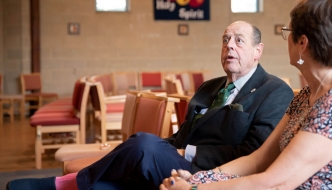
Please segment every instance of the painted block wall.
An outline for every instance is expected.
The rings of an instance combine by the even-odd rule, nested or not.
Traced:
[[[118,12],[95,12],[95,0],[40,0],[41,31],[41,69],[44,90],[58,92],[62,97],[71,94],[75,80],[82,76],[120,71],[164,71],[187,70],[211,70],[214,76],[224,75],[220,62],[221,38],[225,28],[231,23],[237,20],[246,20],[257,26],[262,32],[262,40],[265,45],[263,56],[260,61],[263,67],[270,73],[278,76],[291,78],[292,87],[299,88],[298,72],[295,68],[289,65],[287,42],[283,40],[281,36],[275,34],[274,27],[277,24],[289,25],[289,12],[297,0],[264,0],[264,12],[255,14],[234,14],[230,12],[230,0],[210,0],[210,21],[155,21],[153,13],[153,2],[149,0],[131,0],[131,11],[122,13]],[[20,25],[22,32],[17,34],[22,42],[20,49],[20,72],[29,72],[29,35],[26,17],[28,13],[28,0],[14,0],[20,2],[22,8],[20,18]],[[80,24],[80,35],[68,35],[67,24],[72,22]],[[189,24],[189,36],[179,36],[177,30],[178,24]],[[11,64],[11,60],[5,59],[4,65]],[[6,40],[2,43],[6,46]],[[7,18],[3,17],[4,23]]]

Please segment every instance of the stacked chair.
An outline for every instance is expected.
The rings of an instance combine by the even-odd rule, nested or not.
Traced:
[[[125,96],[112,96],[106,97],[103,89],[103,85],[99,82],[94,82],[90,93],[91,101],[95,114],[94,122],[97,134],[96,135],[96,141],[100,141],[102,143],[106,143],[110,139],[114,139],[115,134],[119,134],[117,132],[121,130],[121,126],[124,108]]]
[[[80,80],[75,84],[75,88],[72,99],[61,99],[43,106],[39,108],[31,118],[31,126],[36,127],[36,167],[41,169],[41,156],[45,149],[58,149],[55,155],[56,159],[64,163],[64,173],[68,173],[79,170],[82,164],[74,165],[82,162],[78,159],[90,159],[85,157],[97,156],[93,159],[97,159],[106,154],[120,143],[127,139],[131,134],[142,131],[155,134],[163,138],[170,136],[173,132],[171,129],[171,115],[174,109],[174,104],[182,105],[177,113],[182,113],[178,117],[178,121],[183,121],[185,113],[186,106],[182,106],[189,101],[190,97],[183,98],[185,93],[183,90],[183,80],[177,79],[176,76],[169,82],[168,93],[174,95],[167,97],[164,87],[166,83],[161,72],[146,72],[138,74],[134,72],[130,73],[117,73],[97,75],[92,76],[84,81]],[[99,142],[102,144],[85,144],[85,135],[86,115],[88,104],[93,108],[93,118],[94,128],[100,129],[95,142]],[[137,90],[128,92],[124,95],[117,94],[123,94],[126,88]],[[113,134],[117,135],[117,140],[114,140]],[[53,137],[52,141],[44,137]],[[56,140],[57,144],[50,143]],[[150,92],[149,90],[158,92]],[[52,135],[44,135],[47,133]],[[148,92],[143,92],[147,89]],[[123,85],[127,87],[120,87]]]
[[[123,139],[126,140],[129,135],[138,132],[145,132],[152,133],[161,137],[164,138],[169,136],[171,117],[172,110],[175,102],[179,102],[179,99],[175,98],[156,96],[156,94],[143,92],[139,92],[134,95],[134,92],[129,92],[126,96],[125,110],[123,114],[122,130],[123,134]],[[69,173],[76,172],[96,161],[113,149],[118,144],[116,143],[110,142],[110,148],[105,150],[99,150],[100,146],[95,144],[91,145],[72,145],[60,148],[56,153],[56,159],[64,163],[64,174]],[[88,156],[83,150],[87,150],[87,148],[95,149],[90,151]],[[74,154],[69,150],[75,150],[81,149],[81,152],[75,152]]]
[[[37,169],[41,169],[42,165],[42,153],[47,149],[57,149],[67,144],[76,144],[85,143],[86,111],[88,99],[90,88],[90,84],[83,79],[76,81],[74,88],[72,99],[61,99],[49,104],[44,105],[44,106],[37,110],[31,118],[30,123],[31,126],[36,128],[35,152],[36,166]]]
[[[166,90],[167,94],[169,97],[173,97],[179,99],[180,101],[175,103],[174,106],[174,111],[175,111],[172,116],[172,131],[170,131],[170,135],[176,132],[184,121],[185,121],[185,117],[187,113],[188,105],[189,102],[191,98],[191,96],[187,96],[184,91],[182,87],[181,82],[176,75],[174,75],[170,74],[165,77]],[[174,119],[174,114],[176,117],[176,119]]]
[[[179,99],[179,102],[176,102],[174,105],[176,117],[177,124],[180,128],[181,126],[185,120],[185,118],[187,114],[188,109],[188,105],[191,99],[191,96],[182,95],[176,94],[170,94],[167,96]]]
[[[115,137],[119,136],[121,128],[122,116],[124,109],[125,95],[118,95],[116,96],[112,94],[114,93],[113,88],[114,88],[112,76],[109,74],[105,74],[103,75],[96,75],[90,78],[89,80],[93,85],[90,93],[91,101],[94,111],[94,121],[96,132],[96,137],[95,135],[96,142],[107,143],[108,139],[113,140],[118,138]]]

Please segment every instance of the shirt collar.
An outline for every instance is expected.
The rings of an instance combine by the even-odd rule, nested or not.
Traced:
[[[240,91],[245,84],[250,78],[256,70],[257,68],[257,66],[255,67],[248,72],[250,73],[248,73],[244,76],[233,82],[233,85],[234,83],[236,89],[239,91]],[[227,79],[226,86],[230,83],[229,82]]]

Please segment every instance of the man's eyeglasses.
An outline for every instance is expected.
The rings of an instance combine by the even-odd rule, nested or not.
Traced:
[[[282,36],[284,40],[288,40],[287,39],[289,35],[292,30],[286,27],[282,27],[281,32],[282,30]]]

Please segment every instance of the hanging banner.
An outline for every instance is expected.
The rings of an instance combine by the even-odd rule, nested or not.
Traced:
[[[206,20],[210,20],[210,0],[154,0],[154,12],[155,20]]]

